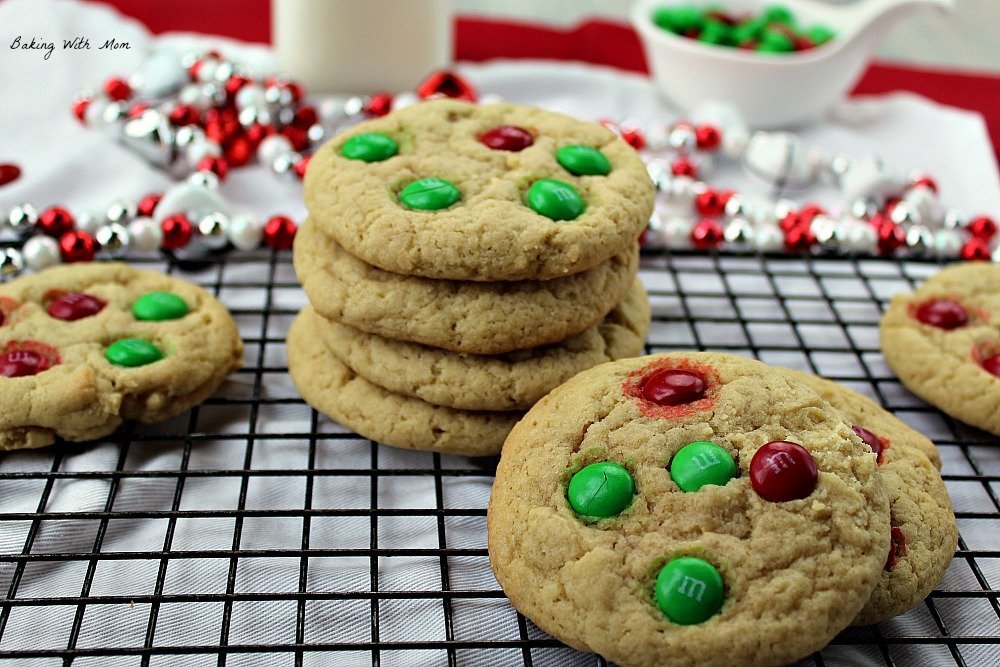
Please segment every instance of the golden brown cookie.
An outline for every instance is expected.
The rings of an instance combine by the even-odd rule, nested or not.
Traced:
[[[650,309],[647,295],[640,281],[636,279],[624,299],[600,324],[561,343],[494,356],[463,355],[417,344],[391,340],[363,332],[329,320],[324,321],[320,331],[330,351],[358,375],[393,392],[421,399],[433,404],[467,410],[525,410],[554,388],[577,373],[604,362],[636,356],[642,353],[650,320]]]
[[[58,437],[73,441],[89,440],[111,434],[125,419],[153,423],[168,419],[205,400],[242,361],[242,344],[234,321],[224,306],[202,288],[183,280],[119,263],[64,265],[0,286],[0,427],[0,450],[48,445]]]
[[[654,187],[637,152],[603,126],[532,107],[507,104],[476,105],[454,100],[439,100],[413,105],[380,118],[363,122],[327,142],[312,158],[305,179],[305,201],[311,217],[346,250],[370,264],[395,273],[465,281],[545,280],[585,271],[633,247],[653,211]]]
[[[866,397],[834,382],[798,371],[788,371],[798,380],[810,386],[844,416],[860,438],[876,453],[879,469],[890,499],[891,551],[878,584],[869,601],[854,622],[858,625],[881,622],[906,611],[920,603],[944,576],[956,549],[958,533],[947,490],[935,466],[940,466],[940,460],[932,443],[920,433],[907,426]],[[933,461],[924,454],[931,451],[936,457]]]
[[[984,262],[955,264],[934,275],[912,294],[896,295],[884,315],[880,326],[881,348],[887,363],[910,391],[952,416],[996,435],[1000,435],[1000,266]]]
[[[355,374],[332,354],[324,343],[321,332],[322,320],[309,308],[299,314],[288,331],[287,342],[289,372],[296,387],[307,403],[320,412],[369,439],[402,448],[474,456],[494,455],[498,453],[507,434],[521,416],[519,412],[498,412],[466,411],[433,405],[422,400],[387,391]]]
[[[467,354],[497,354],[558,342],[595,326],[620,302],[632,283],[638,261],[638,245],[585,272],[549,281],[485,283],[439,280],[401,275],[372,267],[344,251],[309,219],[299,228],[294,247],[295,270],[313,307],[324,317],[382,337],[413,342]]]
[[[488,545],[493,572],[515,607],[547,632],[577,649],[595,652],[624,667],[679,665],[785,665],[822,647],[860,613],[879,579],[889,548],[889,503],[871,452],[831,406],[807,386],[759,362],[731,355],[689,352],[617,361],[580,373],[536,404],[513,430],[504,445],[488,511]]]

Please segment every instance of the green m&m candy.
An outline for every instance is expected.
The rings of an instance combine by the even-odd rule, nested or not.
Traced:
[[[105,358],[114,365],[125,367],[137,367],[147,365],[162,359],[164,355],[156,346],[146,340],[134,338],[118,339],[105,350]]]
[[[794,25],[794,16],[790,9],[782,5],[773,5],[766,8],[763,13],[763,18],[768,22],[774,22],[789,25]]]
[[[698,38],[699,41],[710,44],[719,45],[727,45],[732,39],[732,30],[729,25],[721,21],[713,20],[707,20]]]
[[[556,159],[561,166],[574,175],[607,175],[611,170],[610,160],[598,149],[583,145],[569,145],[558,149],[556,153]]]
[[[391,136],[381,133],[362,133],[347,139],[341,147],[340,152],[343,157],[366,162],[377,162],[385,160],[397,154],[399,148],[397,143]]]
[[[415,181],[406,186],[400,193],[399,198],[402,203],[411,209],[426,210],[437,210],[449,207],[461,198],[461,193],[455,185],[444,179],[431,177]]]
[[[694,5],[681,5],[674,8],[671,17],[671,21],[675,31],[681,33],[691,30],[701,29],[705,22],[705,16],[703,11],[698,7]]]
[[[635,483],[629,471],[622,466],[612,462],[600,462],[588,465],[573,475],[568,485],[567,498],[573,510],[579,515],[589,518],[606,518],[618,515],[631,504],[635,493]]]
[[[794,45],[791,39],[785,34],[779,31],[773,30],[766,30],[760,38],[760,41],[757,47],[757,51],[761,52],[778,53],[789,52],[794,50]]]
[[[583,213],[586,208],[586,204],[577,190],[570,184],[553,179],[541,179],[532,184],[527,193],[527,202],[530,208],[541,215],[557,221],[574,219]]]
[[[139,298],[133,305],[132,311],[135,318],[144,321],[157,321],[174,320],[184,317],[189,311],[187,303],[176,293],[161,291],[154,291],[146,294]]]
[[[723,486],[736,476],[737,466],[732,456],[723,448],[711,442],[699,441],[687,445],[679,450],[670,463],[669,469],[672,480],[685,492],[694,492],[709,484]]]
[[[658,607],[669,620],[680,625],[691,625],[701,623],[709,619],[721,609],[725,599],[725,588],[723,578],[716,568],[705,560],[693,557],[682,557],[671,560],[663,567],[657,576],[654,592],[654,598]]]
[[[818,24],[811,27],[805,31],[805,35],[814,43],[818,45],[830,41],[835,35],[833,30],[823,25]]]

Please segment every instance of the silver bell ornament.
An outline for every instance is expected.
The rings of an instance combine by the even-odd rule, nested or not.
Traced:
[[[125,122],[122,127],[119,139],[124,145],[133,150],[148,161],[157,166],[168,166],[174,161],[176,154],[174,141],[175,133],[167,117],[161,112],[155,109],[148,109],[138,116]]]
[[[39,216],[38,210],[31,204],[25,203],[12,207],[8,213],[6,220],[6,225],[10,229],[18,236],[24,236],[32,232]]]
[[[100,256],[112,259],[121,259],[128,255],[131,246],[129,233],[125,226],[117,222],[115,222],[104,226],[97,230],[94,237],[100,246]]]

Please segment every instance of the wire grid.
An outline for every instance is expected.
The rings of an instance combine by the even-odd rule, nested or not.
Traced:
[[[396,450],[363,440],[307,408],[294,393],[269,390],[286,379],[284,332],[303,301],[287,254],[261,253],[182,270],[175,263],[148,263],[206,286],[233,310],[246,344],[246,365],[218,395],[179,419],[153,427],[126,426],[102,444],[12,453],[0,458],[0,579],[0,657],[22,664],[127,665],[417,665],[581,665],[606,663],[561,645],[511,609],[490,572],[485,544],[485,504],[496,461]],[[645,253],[640,273],[649,290],[654,315],[647,352],[697,348],[727,351],[824,375],[871,396],[938,443],[961,534],[957,554],[940,588],[912,612],[878,626],[848,629],[803,664],[980,665],[1000,663],[1000,451],[998,439],[966,426],[913,398],[887,368],[880,354],[876,325],[891,294],[911,288],[940,267],[924,261],[680,253]],[[324,585],[311,579],[320,566],[345,567],[349,562],[360,576],[353,586]],[[60,504],[58,495],[68,486],[83,487],[93,500],[92,510]],[[423,482],[434,500],[421,508],[406,505],[406,483]],[[184,495],[224,494],[232,488],[230,507],[192,506]],[[254,498],[264,482],[286,489],[294,500],[283,504]],[[75,458],[89,447],[104,453],[106,465],[76,465]],[[154,526],[156,539],[130,544],[128,530]],[[267,576],[248,580],[243,569],[270,563]],[[192,536],[222,533],[222,541],[201,545]],[[281,455],[288,442],[301,445],[301,458]],[[385,502],[386,492],[402,487],[400,505]],[[410,569],[410,563],[431,567],[429,578]],[[404,529],[387,538],[386,526],[402,521]],[[222,447],[225,456],[201,457],[210,447]],[[277,522],[269,540],[260,541],[268,522]],[[336,541],[349,535],[362,537],[352,545]],[[274,411],[287,417],[267,426]],[[224,418],[202,420],[214,410]]]

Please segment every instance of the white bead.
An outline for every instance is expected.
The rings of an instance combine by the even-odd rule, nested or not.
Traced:
[[[943,217],[943,212],[938,199],[934,191],[926,187],[915,187],[907,190],[901,199],[910,209],[916,213],[920,223],[930,226],[937,226]]]
[[[488,104],[500,103],[504,101],[504,98],[498,94],[494,93],[487,93],[489,94],[482,95],[479,99],[479,105]],[[415,93],[401,93],[407,95],[413,95],[414,99],[418,99]]]
[[[926,226],[920,225],[913,225],[906,233],[905,241],[908,249],[913,255],[923,255],[933,252],[934,248],[934,238],[933,234]]]
[[[187,146],[185,150],[185,154],[188,164],[193,167],[197,167],[201,160],[207,157],[218,157],[222,155],[221,147],[215,142],[208,140],[193,142]]]
[[[195,125],[187,125],[178,129],[175,136],[175,145],[180,149],[185,149],[192,144],[208,140],[203,129]]]
[[[963,245],[960,233],[954,229],[941,229],[934,233],[934,245],[937,255],[942,258],[952,258],[957,257]]]
[[[404,92],[396,95],[393,98],[391,106],[392,110],[396,110],[401,109],[419,102],[420,98],[413,92]],[[340,105],[340,109],[343,113],[345,110],[343,105]]]
[[[962,229],[967,223],[967,218],[962,212],[955,209],[949,209],[944,214],[942,222],[942,226],[946,229]]]
[[[647,150],[654,152],[658,152],[664,150],[667,146],[668,141],[666,128],[658,124],[647,130],[645,137]]]
[[[289,153],[293,151],[291,143],[285,136],[278,134],[274,134],[267,137],[260,142],[257,153],[257,160],[260,164],[269,165],[280,155],[285,153]]]
[[[218,176],[214,173],[209,171],[196,171],[186,178],[187,183],[210,190],[218,190],[220,183]]]
[[[784,236],[780,228],[773,224],[767,224],[757,225],[754,232],[754,244],[759,252],[778,252],[784,248]]]
[[[696,195],[695,188],[695,180],[687,176],[675,176],[671,181],[671,187],[668,196],[673,203],[686,206],[692,204]]]
[[[230,241],[237,249],[245,251],[253,250],[259,247],[261,243],[263,234],[263,223],[248,215],[239,215],[231,218],[227,231],[227,235]]]
[[[84,113],[84,124],[88,127],[99,127],[107,103],[99,98],[94,98],[89,103]]]
[[[783,198],[778,200],[774,204],[774,217],[778,220],[782,220],[790,214],[798,210],[798,203],[792,200]]]
[[[206,99],[202,93],[201,86],[193,83],[183,86],[178,94],[177,98],[179,103],[193,106],[201,110],[206,109],[208,105]]]
[[[337,124],[346,117],[343,102],[333,98],[325,98],[318,103],[317,110],[320,119],[324,122],[331,125]],[[393,101],[393,109],[400,108],[396,106],[396,101],[400,96],[396,96]]]
[[[162,241],[162,230],[159,224],[151,218],[147,217],[139,217],[132,221],[128,226],[128,231],[131,241],[132,247],[137,251],[141,253],[147,253],[155,251],[159,248]]]
[[[875,230],[869,225],[862,221],[852,221],[847,223],[843,246],[847,252],[861,254],[871,254],[874,250],[877,238]]]
[[[343,108],[344,113],[349,116],[354,116],[361,113],[364,109],[365,105],[364,99],[357,96],[353,96],[344,101]]]
[[[107,223],[107,219],[104,213],[99,213],[95,211],[84,211],[76,216],[75,223],[76,228],[80,230],[85,231],[93,235],[101,227]]]
[[[322,124],[317,123],[310,126],[307,131],[307,137],[310,143],[317,144],[323,141],[327,135],[326,129]]]
[[[35,235],[28,239],[23,246],[22,252],[26,263],[31,270],[39,271],[57,264],[61,261],[60,251],[58,243],[54,238],[44,235]]]
[[[991,257],[991,261],[994,263],[1000,263],[1000,244],[993,251]]]
[[[258,85],[254,84],[248,84],[241,87],[237,92],[234,99],[237,109],[260,106],[265,103],[264,94],[264,89]]]
[[[213,58],[204,58],[198,66],[197,77],[199,81],[204,82],[212,81],[215,77],[215,73],[219,66],[219,62]]]
[[[697,146],[697,140],[694,128],[686,124],[681,124],[671,128],[667,136],[667,140],[670,147],[676,151],[682,153],[689,153],[694,151]]]
[[[754,236],[754,228],[745,218],[737,217],[729,221],[724,228],[724,238],[729,243],[738,246],[743,246],[753,242]]]
[[[686,248],[690,246],[690,236],[694,222],[688,218],[680,216],[671,216],[663,223],[662,234],[662,238],[665,246],[674,249]]]

